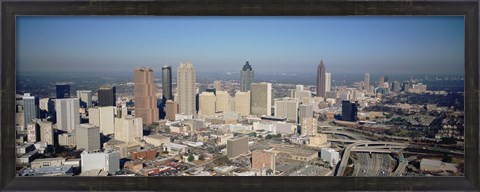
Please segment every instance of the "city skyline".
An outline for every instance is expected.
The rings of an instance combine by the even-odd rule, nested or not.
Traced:
[[[370,73],[385,73],[391,71],[398,73],[463,73],[464,53],[463,17],[297,17],[157,17],[21,17],[17,21],[17,50],[18,72],[35,71],[126,71],[138,65],[150,66],[156,72],[164,65],[171,65],[175,70],[181,62],[190,61],[196,65],[199,71],[224,72],[238,72],[246,60],[250,61],[256,72],[308,72],[322,59],[330,65],[327,72],[344,73],[353,68],[357,68]],[[133,27],[126,28],[127,24]]]

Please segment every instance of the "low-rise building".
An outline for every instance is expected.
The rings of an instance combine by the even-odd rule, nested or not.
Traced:
[[[171,143],[170,138],[171,137],[166,137],[159,134],[156,134],[152,135],[144,136],[143,138],[146,143],[153,145],[159,147],[157,146],[162,146],[162,144],[166,144]]]
[[[322,148],[321,151],[321,159],[325,162],[329,162],[330,164],[330,165],[334,166],[340,161],[339,154],[338,152],[333,149],[329,148]]]
[[[84,172],[96,169],[101,169],[108,172],[112,174],[119,170],[120,170],[120,155],[119,153],[114,151],[96,152],[87,152],[85,151],[81,153],[81,166],[82,172]]]
[[[65,161],[65,158],[47,158],[43,159],[37,159],[31,162],[31,168],[35,168],[33,169],[44,167],[53,167],[60,166],[64,165]]]

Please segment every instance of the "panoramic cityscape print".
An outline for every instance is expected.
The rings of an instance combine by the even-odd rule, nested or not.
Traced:
[[[307,17],[178,17],[156,16],[147,17],[109,16],[18,16],[16,20],[16,153],[17,176],[338,176],[368,177],[409,176],[464,176],[464,18],[459,16]]]

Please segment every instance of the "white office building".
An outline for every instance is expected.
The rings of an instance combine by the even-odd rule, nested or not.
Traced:
[[[75,130],[80,124],[79,103],[79,99],[77,98],[65,98],[63,99],[56,99],[55,101],[55,105],[57,124],[57,128],[64,131],[71,132]]]
[[[338,152],[331,148],[322,148],[321,151],[321,159],[325,162],[329,162],[332,166],[336,166],[336,165],[340,160],[339,154]]]
[[[93,169],[98,169],[106,171],[112,174],[119,170],[120,170],[120,153],[115,151],[97,152],[87,152],[85,151],[81,153],[81,167],[82,173],[88,171],[95,170]]]

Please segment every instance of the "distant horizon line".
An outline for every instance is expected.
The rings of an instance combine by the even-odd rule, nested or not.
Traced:
[[[427,75],[465,75],[465,73],[458,73],[453,72],[447,73],[426,73],[416,72],[408,73],[404,72],[394,73],[370,72],[334,72],[326,71],[326,73],[337,74],[363,74],[368,73],[371,75]],[[77,73],[81,74],[90,73],[94,74],[111,73],[132,73],[133,75],[133,70],[129,71],[16,71],[16,74],[27,73]],[[260,71],[260,72],[254,70],[256,74],[291,74],[316,74],[316,71],[310,72],[264,72]],[[208,74],[206,73],[219,74],[229,74],[227,73],[240,74],[241,69],[237,71],[212,72],[208,71],[196,71],[196,73],[201,73]],[[162,69],[158,70],[153,69],[154,74],[155,72],[161,73]],[[172,69],[172,72],[177,71]]]

